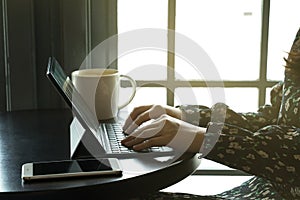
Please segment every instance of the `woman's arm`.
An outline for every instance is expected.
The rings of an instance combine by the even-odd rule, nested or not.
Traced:
[[[247,172],[247,173],[259,176],[281,184],[290,184],[293,186],[300,186],[300,129],[290,126],[269,125],[254,132],[233,125],[225,124],[224,125],[222,132],[216,144],[206,157],[207,158],[223,164],[227,166]]]
[[[227,106],[223,103],[223,107],[226,107],[226,114],[225,118],[220,121],[230,124],[237,125],[244,128],[248,129],[252,131],[255,131],[267,125],[272,124],[277,124],[278,115],[281,103],[282,95],[283,84],[284,83],[280,82],[273,86],[270,94],[270,98],[271,104],[262,106],[255,112],[249,112],[239,113],[232,110]],[[208,123],[212,121],[212,111],[216,105],[221,105],[217,104],[210,108],[205,106],[199,105],[183,105],[177,106],[182,112],[182,119],[197,126],[206,127]]]

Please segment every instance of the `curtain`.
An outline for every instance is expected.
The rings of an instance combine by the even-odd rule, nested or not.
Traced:
[[[1,0],[0,35],[1,39],[0,60],[0,111],[9,111],[27,109],[49,109],[67,107],[55,89],[48,80],[45,74],[49,56],[53,56],[60,62],[67,74],[78,68],[88,53],[97,45],[107,38],[117,33],[117,0]]]

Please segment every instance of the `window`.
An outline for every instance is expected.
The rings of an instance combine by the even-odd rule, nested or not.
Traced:
[[[219,85],[224,86],[224,102],[235,110],[240,111],[256,111],[259,106],[269,102],[269,95],[270,87],[283,78],[283,59],[290,47],[295,34],[298,28],[297,20],[291,20],[300,18],[297,8],[300,3],[296,0],[280,0],[276,1],[264,0],[253,1],[249,0],[162,0],[118,0],[118,29],[119,33],[141,28],[159,28],[164,29],[173,28],[176,32],[185,36],[201,46],[212,60],[222,80],[207,80],[200,76],[191,64],[176,54],[178,38],[174,39],[175,49],[175,57],[169,56],[166,52],[154,50],[139,50],[121,57],[118,62],[119,70],[123,73],[129,73],[140,69],[142,71],[137,78],[139,87],[136,98],[129,110],[138,105],[149,103],[165,103],[172,105],[187,103],[210,105],[214,103],[211,93],[219,89]],[[155,66],[174,67],[174,73],[162,70],[158,73],[147,73],[147,69],[156,70]],[[206,88],[209,81],[216,87]],[[185,94],[193,94],[195,98],[187,98]],[[151,80],[151,86],[144,83]],[[172,89],[166,87],[173,83]],[[174,66],[169,66],[173,59]],[[171,18],[176,12],[176,18]],[[191,87],[186,87],[187,81]]]
[[[300,18],[300,13],[296,11],[300,4],[299,0],[279,0],[275,1],[265,0],[179,0],[118,0],[118,32],[122,33],[141,28],[148,28],[173,29],[178,33],[190,39],[203,48],[213,62],[222,80],[210,80],[203,78],[189,61],[175,54],[179,38],[167,40],[175,45],[175,52],[174,56],[162,51],[145,49],[132,52],[119,58],[118,63],[119,70],[123,73],[134,74],[133,71],[138,71],[136,78],[139,88],[133,102],[128,107],[129,111],[139,105],[157,103],[173,105],[184,104],[199,104],[209,106],[213,104],[215,100],[211,94],[223,90],[225,95],[224,102],[237,112],[255,112],[259,106],[270,102],[270,88],[283,78],[283,58],[289,50],[296,32],[299,27],[296,19]],[[172,70],[160,70],[168,65]],[[214,162],[214,167],[208,166],[209,170],[218,165]],[[207,87],[207,83],[211,83],[212,87]],[[172,83],[172,89],[167,87]],[[124,91],[130,90],[126,87]],[[221,170],[225,167],[221,166]]]
[[[300,14],[297,8],[300,6],[300,2],[296,0],[278,0],[276,1],[272,1],[270,5],[269,35],[268,56],[268,70],[267,76],[269,80],[283,80],[283,72],[284,70],[283,65],[285,64],[283,58],[287,56],[287,52],[289,52],[297,31],[299,29],[299,25],[298,20],[295,20],[300,18]]]
[[[218,72],[223,80],[234,85],[224,89],[225,95],[225,103],[239,111],[243,111],[256,110],[258,105],[258,92],[257,88],[242,88],[238,85],[244,81],[255,81],[259,79],[260,46],[261,20],[261,1],[242,0],[229,0],[225,1],[219,0],[202,1],[196,0],[187,1],[181,0],[176,0],[176,30],[190,38],[200,45],[207,53],[213,61]],[[184,64],[176,56],[175,61],[175,67],[180,74],[188,74],[188,80],[199,80],[197,73],[193,72],[192,68]],[[198,94],[203,100],[203,94],[200,90],[194,94]],[[204,99],[212,99],[205,94]],[[200,98],[198,103],[202,104]],[[234,106],[239,104],[239,107]]]
[[[150,49],[138,49],[140,50],[133,51],[119,57],[118,60],[118,70],[123,74],[127,74],[133,77],[138,83],[137,91],[132,103],[128,105],[127,109],[132,110],[134,106],[145,104],[165,104],[167,92],[165,88],[159,85],[154,87],[150,87],[142,81],[157,82],[168,79],[167,78],[166,70],[159,67],[162,66],[166,66],[167,60],[167,52]],[[118,30],[119,34],[125,33],[137,29],[149,28],[166,29],[168,21],[168,0],[118,0]],[[127,92],[128,88],[126,88],[122,90],[121,89],[120,100],[126,99],[125,95],[131,92]],[[159,70],[159,73],[151,73],[156,70]],[[159,98],[153,98],[154,96]]]

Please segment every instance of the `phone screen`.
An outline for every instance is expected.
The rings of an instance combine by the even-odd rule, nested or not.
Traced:
[[[34,163],[33,166],[33,175],[58,174],[71,173],[84,172],[101,171],[105,171],[112,170],[112,168],[110,165],[108,160],[104,159],[88,159],[86,160],[68,160],[64,161],[48,162],[44,162]]]

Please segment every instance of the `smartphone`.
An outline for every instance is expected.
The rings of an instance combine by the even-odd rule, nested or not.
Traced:
[[[26,181],[44,179],[62,178],[77,177],[93,176],[108,175],[122,175],[122,170],[118,158],[94,158],[92,159],[81,159],[69,160],[51,161],[24,163],[22,166],[22,170],[21,174],[23,180]]]

